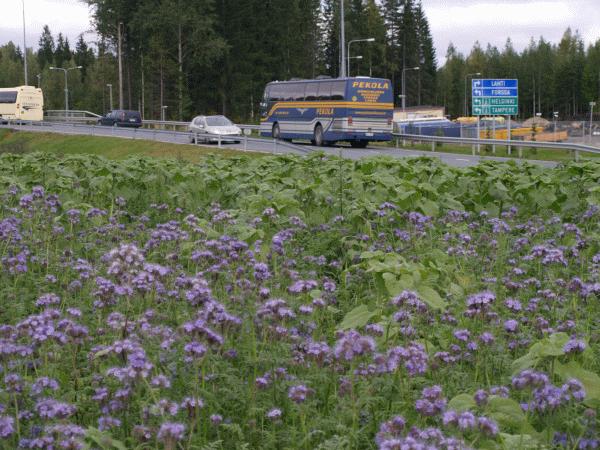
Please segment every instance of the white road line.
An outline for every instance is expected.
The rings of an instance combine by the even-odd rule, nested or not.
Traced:
[[[455,158],[456,161],[469,162],[471,161],[467,159]]]

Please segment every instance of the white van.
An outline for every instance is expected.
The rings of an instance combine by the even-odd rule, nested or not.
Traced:
[[[0,88],[0,121],[14,120],[43,121],[43,94],[41,89],[31,86],[20,86],[12,88]]]

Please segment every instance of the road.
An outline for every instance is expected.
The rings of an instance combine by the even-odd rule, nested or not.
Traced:
[[[348,146],[324,147],[316,147],[308,144],[302,145],[285,142],[253,138],[248,138],[238,144],[226,143],[223,147],[242,151],[263,152],[279,154],[306,154],[316,151],[322,151],[327,154],[334,155],[341,155],[346,158],[357,159],[377,155],[383,155],[397,158],[426,157],[438,158],[446,164],[457,167],[467,167],[479,164],[482,161],[496,161],[500,162],[513,161],[523,161],[514,159],[497,157],[464,155],[440,152],[435,153],[417,150],[388,148],[374,146],[363,149],[354,149]],[[141,139],[180,144],[190,144],[189,133],[172,131],[95,126],[54,123],[39,125],[26,125],[10,126],[13,128],[28,131],[83,135],[115,137],[130,139]],[[556,162],[529,160],[528,162],[551,168],[557,166]],[[219,149],[217,144],[213,144],[215,149]]]

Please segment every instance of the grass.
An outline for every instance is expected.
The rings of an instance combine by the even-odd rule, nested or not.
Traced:
[[[0,153],[26,153],[38,151],[61,154],[89,154],[100,155],[111,159],[120,160],[134,155],[147,156],[159,158],[173,158],[195,162],[210,154],[218,154],[226,156],[237,156],[241,155],[254,156],[263,156],[262,152],[248,152],[193,145],[167,143],[141,140],[127,140],[120,138],[76,135],[66,135],[51,133],[28,132],[5,129],[0,129]]]
[[[571,150],[545,149],[537,149],[523,148],[520,156],[517,146],[513,146],[510,156],[507,150],[507,146],[501,146],[497,145],[495,153],[493,153],[491,144],[486,146],[482,145],[480,156],[490,156],[507,158],[550,161],[562,162],[575,160],[575,151]],[[436,152],[470,155],[474,154],[471,146],[464,146],[444,144],[436,144]],[[431,143],[425,143],[421,144],[408,142],[406,149],[426,151],[431,151]],[[580,152],[580,159],[595,159],[600,157],[599,154],[584,152]],[[387,146],[395,147],[395,140],[390,143]],[[401,142],[399,144],[401,149]]]

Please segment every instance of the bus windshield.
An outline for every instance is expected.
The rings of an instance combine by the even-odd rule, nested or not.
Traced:
[[[18,92],[16,91],[0,91],[0,103],[5,104],[15,104],[17,99]]]

